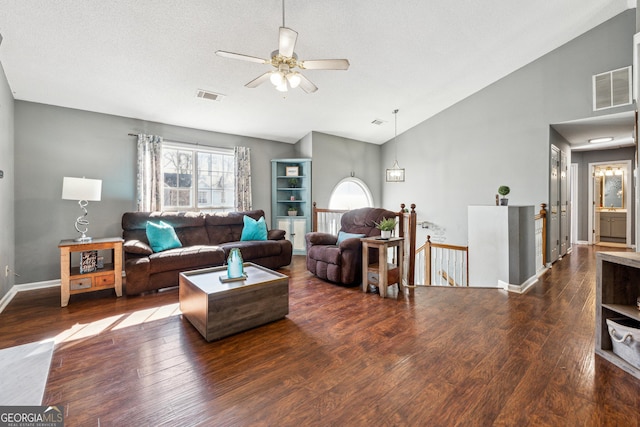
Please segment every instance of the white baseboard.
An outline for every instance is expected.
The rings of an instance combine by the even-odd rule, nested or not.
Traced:
[[[57,280],[53,280],[38,282],[34,282],[25,284],[21,284],[12,286],[4,297],[0,301],[0,314],[17,294],[19,292],[54,287],[58,287],[62,284],[59,279],[55,279]]]
[[[17,293],[17,291],[14,285],[13,287],[9,289],[9,290],[0,301],[0,313],[2,312],[14,297]]]
[[[505,282],[499,280],[499,284],[507,291],[521,294],[527,293],[525,292],[538,281],[538,275],[536,274],[528,279],[523,283],[519,285],[516,285]]]

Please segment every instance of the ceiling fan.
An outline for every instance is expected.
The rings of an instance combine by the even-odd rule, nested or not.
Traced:
[[[280,92],[287,92],[289,87],[293,88],[300,87],[307,93],[312,93],[318,90],[317,86],[302,74],[294,70],[296,68],[312,70],[347,70],[350,66],[348,59],[299,60],[294,50],[298,34],[297,32],[285,26],[284,0],[282,4],[283,16],[283,23],[279,30],[279,40],[278,49],[272,52],[269,59],[261,58],[237,53],[219,50],[215,52],[218,56],[252,62],[271,65],[276,69],[268,71],[246,84],[247,88],[255,88],[269,79]]]

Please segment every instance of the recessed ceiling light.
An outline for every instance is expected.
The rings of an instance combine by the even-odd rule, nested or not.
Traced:
[[[588,142],[591,143],[598,143],[609,142],[613,140],[615,138],[611,137],[601,137],[599,138],[589,139]]]

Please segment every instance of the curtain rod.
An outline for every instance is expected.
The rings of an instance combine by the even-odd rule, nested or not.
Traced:
[[[182,144],[200,146],[204,146],[208,147],[217,148],[218,147],[207,145],[206,145],[194,142],[188,142],[169,139],[168,139],[165,141],[170,143],[172,142]],[[132,136],[139,137],[140,135],[141,134],[128,133],[128,136]]]

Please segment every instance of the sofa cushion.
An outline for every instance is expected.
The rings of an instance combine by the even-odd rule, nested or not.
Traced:
[[[341,265],[341,250],[337,246],[325,245],[320,245],[318,246],[313,246],[308,249],[307,257],[314,260],[336,265]]]
[[[380,235],[380,230],[376,228],[375,224],[380,222],[384,218],[395,218],[397,213],[380,208],[360,208],[349,211],[341,217],[341,230],[351,233],[365,234],[367,237],[378,236]]]
[[[225,254],[222,249],[216,246],[203,246],[197,245],[172,249],[161,252],[155,253],[149,256],[150,263],[149,272],[153,274],[168,271],[177,270],[184,271],[202,268],[209,266],[222,265],[225,259]]]
[[[256,220],[248,216],[244,216],[243,221],[243,228],[240,241],[258,241],[267,240],[267,229],[264,217],[260,217],[260,219],[256,221]]]
[[[128,240],[124,242],[123,247],[124,251],[131,254],[148,255],[152,254],[153,252],[152,248],[146,243],[136,239],[132,240]]]
[[[264,217],[264,210],[252,210],[254,211],[239,212],[215,213],[205,215],[205,221],[206,231],[208,235],[208,243],[215,244],[240,241],[243,228],[244,228],[244,217],[247,216],[252,218],[257,221],[260,217]]]
[[[230,242],[219,245],[225,251],[225,259],[227,258],[232,248],[239,248],[243,258],[243,260],[248,261],[266,257],[279,256],[282,252],[282,244],[280,241],[268,240],[263,241],[248,241]]]
[[[205,214],[200,212],[126,212],[122,218],[123,238],[126,240],[140,240],[141,242],[148,243],[147,237],[145,232],[147,220],[155,222],[162,221],[172,226],[183,246],[200,245],[210,244],[206,231],[203,228],[205,221]]]
[[[162,221],[156,222],[148,221],[146,225],[146,230],[147,238],[153,251],[158,252],[164,251],[170,249],[181,247],[182,245],[175,232],[174,228],[170,225]]]

